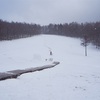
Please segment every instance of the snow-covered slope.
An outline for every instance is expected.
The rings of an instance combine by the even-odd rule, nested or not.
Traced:
[[[0,72],[9,71],[7,70],[21,69],[39,66],[51,63],[50,58],[53,58],[53,61],[58,61],[61,63],[55,67],[51,69],[45,70],[38,72],[27,74],[21,76],[17,79],[6,80],[4,81],[0,81],[0,96],[1,100],[100,100],[100,52],[94,49],[92,46],[88,47],[88,55],[86,58],[84,55],[84,49],[85,48],[80,45],[80,40],[66,37],[45,35],[41,35],[33,37],[17,40],[10,41],[0,42]],[[53,54],[51,57],[49,54],[51,49]]]

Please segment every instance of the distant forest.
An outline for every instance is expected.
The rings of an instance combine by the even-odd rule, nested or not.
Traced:
[[[17,22],[9,22],[1,20],[0,21],[0,41],[5,40],[9,40],[22,38],[29,37],[36,35],[43,34],[58,35],[66,36],[71,37],[79,38],[84,39],[84,37],[87,37],[88,42],[94,44],[98,49],[100,46],[100,22],[83,23],[80,24],[76,22],[61,24],[51,24],[44,26],[43,26],[36,24],[21,23]]]

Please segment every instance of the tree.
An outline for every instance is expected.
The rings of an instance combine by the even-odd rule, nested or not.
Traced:
[[[82,38],[82,42],[81,45],[85,47],[85,56],[87,56],[87,46],[89,45],[89,41],[87,36],[85,35],[83,39]]]

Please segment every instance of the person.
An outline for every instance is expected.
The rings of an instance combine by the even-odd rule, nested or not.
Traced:
[[[51,50],[50,49],[50,54],[52,57],[53,54]]]
[[[52,51],[50,50],[49,49],[50,53],[50,57],[51,56],[53,55]],[[51,57],[49,59],[49,61],[53,61],[53,58]]]
[[[49,52],[50,58],[44,60],[47,61],[53,61],[52,54],[53,56],[53,54],[51,50],[49,50]]]

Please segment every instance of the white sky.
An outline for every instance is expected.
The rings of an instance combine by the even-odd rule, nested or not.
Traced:
[[[50,23],[69,23],[75,21],[80,23],[81,22],[91,22],[100,21],[100,0],[0,0],[0,19],[6,20],[9,21],[14,21],[23,22],[34,23],[44,25],[46,25]]]

